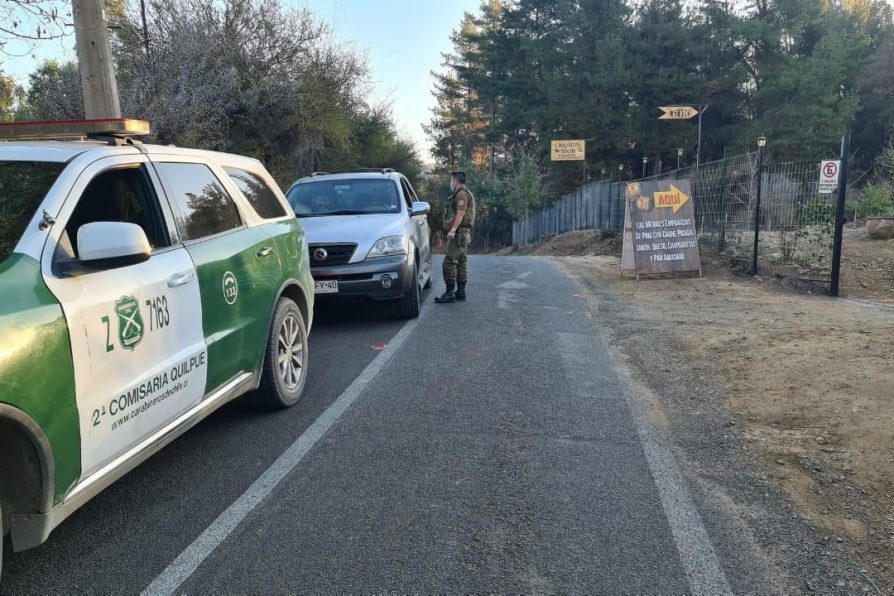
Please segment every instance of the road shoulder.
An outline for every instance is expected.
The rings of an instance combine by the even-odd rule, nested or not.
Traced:
[[[673,436],[677,454],[695,489],[704,517],[725,568],[734,591],[749,591],[769,579],[779,591],[882,592],[892,582],[891,461],[890,411],[883,408],[883,391],[894,379],[886,380],[876,353],[890,352],[894,318],[883,309],[837,302],[813,296],[801,296],[715,272],[706,279],[649,280],[640,282],[620,278],[616,256],[558,257],[552,260],[583,285],[594,319],[610,332],[610,340],[651,399],[649,414],[654,424]],[[766,569],[744,569],[738,564],[746,550]],[[847,379],[831,378],[840,370]]]

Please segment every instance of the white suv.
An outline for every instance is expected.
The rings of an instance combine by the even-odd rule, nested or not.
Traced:
[[[315,282],[315,293],[321,298],[371,299],[377,301],[393,300],[397,303],[399,316],[413,319],[419,314],[422,289],[431,286],[432,255],[427,215],[431,209],[429,203],[420,201],[406,177],[390,168],[332,174],[319,172],[296,181],[285,194],[306,232],[310,255],[311,272]]]

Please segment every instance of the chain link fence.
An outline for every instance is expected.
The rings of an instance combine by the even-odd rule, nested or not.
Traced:
[[[757,154],[751,153],[691,167],[673,170],[643,180],[689,179],[692,187],[698,237],[701,251],[727,256],[750,270],[754,254],[755,210],[760,196],[760,216],[758,220],[758,268],[760,273],[804,281],[828,289],[831,279],[835,210],[835,195],[818,193],[820,161],[768,164],[759,169]],[[589,184],[530,214],[513,222],[513,245],[526,244],[569,231],[602,229],[622,233],[627,182],[602,181]]]

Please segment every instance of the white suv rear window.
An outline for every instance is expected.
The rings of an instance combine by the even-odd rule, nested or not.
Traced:
[[[273,219],[286,216],[286,212],[276,195],[264,181],[253,173],[236,168],[225,167],[224,169],[260,217],[264,219]]]

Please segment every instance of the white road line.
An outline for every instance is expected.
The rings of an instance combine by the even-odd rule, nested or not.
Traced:
[[[635,389],[626,367],[612,354],[610,358],[615,361],[623,392],[635,425],[667,519],[669,523],[679,556],[693,595],[724,595],[732,593],[699,513],[690,495],[671,450],[656,435],[647,419],[642,396]],[[612,349],[606,344],[610,354]]]
[[[660,436],[648,419],[645,402],[641,392],[636,387],[629,370],[609,342],[604,329],[594,328],[607,353],[619,379],[622,392],[635,426],[678,552],[679,557],[692,593],[698,595],[724,595],[732,593],[699,513],[690,495],[669,444],[669,438]],[[574,283],[583,288],[581,280],[569,275]]]
[[[408,321],[377,356],[335,401],[254,483],[197,538],[141,593],[145,596],[172,595],[238,526],[279,484],[299,463],[340,417],[356,400],[406,340],[430,309],[432,303],[428,300],[423,306],[419,318]]]

